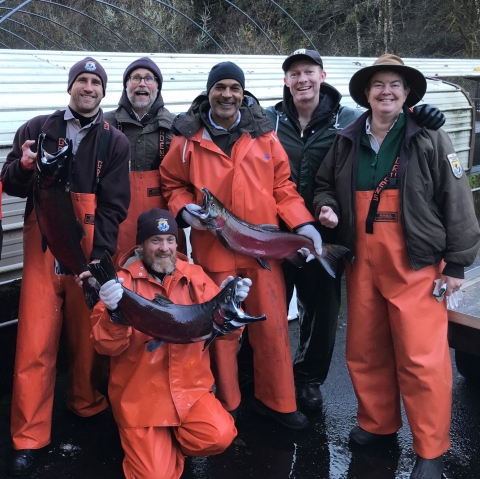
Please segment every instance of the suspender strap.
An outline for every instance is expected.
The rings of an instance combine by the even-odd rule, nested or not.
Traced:
[[[100,138],[99,147],[97,153],[97,160],[96,177],[93,191],[95,194],[98,186],[99,179],[102,167],[106,157],[111,135],[110,125],[106,122],[104,122],[103,130],[102,130]]]
[[[163,128],[159,129],[159,152],[160,164],[163,160],[165,155],[165,130],[166,129]]]
[[[384,179],[380,181],[380,182],[374,191],[366,221],[366,234],[373,234],[373,225],[378,208],[380,200],[380,196],[381,192],[385,189],[393,189],[398,188],[398,179],[399,157],[397,157],[391,170]]]
[[[58,118],[59,123],[58,124],[58,137],[59,135],[58,142],[58,150],[60,150],[65,144],[66,131],[67,125],[65,120],[64,119],[64,111],[62,111]]]

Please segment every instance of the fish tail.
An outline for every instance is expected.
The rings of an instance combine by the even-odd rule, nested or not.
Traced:
[[[117,279],[116,271],[111,257],[106,250],[103,256],[99,263],[89,263],[88,268],[94,278],[102,285],[108,281],[112,279]]]
[[[323,244],[322,251],[322,256],[315,256],[325,269],[331,276],[335,278],[338,266],[339,260],[343,258],[345,254],[349,251],[348,248],[339,245]]]

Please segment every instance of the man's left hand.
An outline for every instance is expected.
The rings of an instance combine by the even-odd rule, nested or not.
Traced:
[[[85,279],[92,276],[91,272],[87,270],[87,271],[82,272],[80,275],[76,276],[75,277],[75,281],[79,287],[82,287],[83,283],[83,279]],[[90,264],[99,263],[100,261],[100,259],[94,259],[96,260],[92,260]]]
[[[465,280],[448,276],[442,274],[441,277],[441,281],[439,287],[440,287],[444,284],[448,285],[447,286],[446,293],[445,293],[447,297],[459,290]]]
[[[424,104],[413,107],[413,113],[417,122],[419,126],[429,129],[433,130],[437,130],[444,125],[446,119],[442,112],[436,107],[432,105],[428,104]]]

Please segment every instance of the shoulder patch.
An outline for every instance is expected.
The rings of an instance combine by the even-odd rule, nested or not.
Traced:
[[[453,173],[456,178],[461,178],[463,174],[463,169],[456,153],[451,154],[447,155],[447,158],[450,164]]]

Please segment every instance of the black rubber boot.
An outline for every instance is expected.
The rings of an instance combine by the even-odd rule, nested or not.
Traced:
[[[14,450],[12,456],[11,461],[9,465],[9,471],[11,475],[22,475],[30,471],[34,464],[34,457],[35,451],[31,449],[22,449],[20,450]]]
[[[267,416],[273,419],[282,425],[288,428],[296,430],[301,430],[305,429],[308,425],[308,420],[306,416],[298,410],[290,413],[282,413],[274,410],[265,405],[261,401],[254,397],[252,401],[252,406],[255,411],[263,416]]]
[[[395,437],[396,433],[384,435],[385,434],[375,434],[367,431],[363,429],[359,426],[355,426],[349,433],[350,442],[357,445],[370,445],[378,442],[384,439],[391,438]]]
[[[305,411],[313,412],[321,410],[323,405],[323,399],[320,387],[320,384],[316,384],[314,383],[310,384],[306,383],[307,384],[296,384],[296,398],[297,406],[300,410]]]
[[[441,479],[443,476],[444,465],[442,456],[432,459],[426,459],[421,457],[417,455],[416,463],[411,474],[410,479]]]

